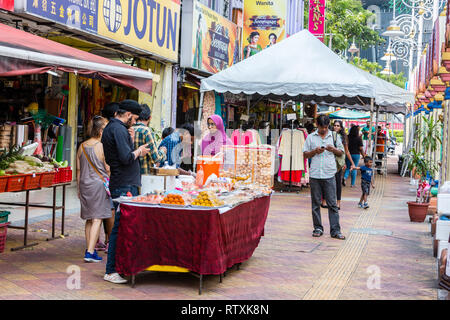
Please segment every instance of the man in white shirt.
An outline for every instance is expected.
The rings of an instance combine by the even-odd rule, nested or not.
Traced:
[[[313,224],[314,226],[313,237],[319,237],[323,235],[323,227],[321,222],[320,205],[323,197],[327,202],[330,224],[330,231],[331,237],[342,240],[345,239],[340,230],[339,217],[336,195],[336,183],[335,176],[337,169],[335,156],[342,156],[344,149],[341,139],[339,135],[334,136],[329,129],[330,120],[328,116],[324,115],[320,115],[316,120],[318,129],[307,137],[303,150],[304,157],[311,158],[310,173],[310,180]]]

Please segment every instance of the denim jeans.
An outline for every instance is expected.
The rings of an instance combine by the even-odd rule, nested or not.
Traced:
[[[336,181],[335,177],[328,179],[318,179],[310,178],[310,184],[312,207],[312,213],[313,223],[314,229],[319,229],[323,231],[323,226],[321,221],[321,217],[320,206],[322,199],[322,197],[325,198],[328,207],[328,211],[330,226],[330,233],[332,236],[340,233],[339,214],[336,199]]]
[[[109,239],[108,250],[107,262],[106,267],[106,274],[116,273],[115,264],[116,244],[120,219],[120,211],[117,211],[118,205],[115,201],[114,206],[116,212],[115,215],[114,225]],[[120,187],[111,189],[111,195],[113,199],[117,198],[121,196],[125,196],[129,192],[134,196],[139,195],[138,188],[134,186],[124,186]]]
[[[344,175],[344,179],[345,181],[348,177],[350,173],[351,162],[346,157],[346,165],[347,167]],[[358,166],[360,159],[360,154],[351,154],[352,159],[355,166]],[[356,181],[357,173],[357,172],[358,171],[355,170],[351,171],[351,185],[354,186]]]

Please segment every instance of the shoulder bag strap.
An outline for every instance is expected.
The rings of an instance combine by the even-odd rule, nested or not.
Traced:
[[[96,167],[94,166],[86,152],[83,143],[81,146],[84,154],[86,158],[91,166],[99,176],[102,180],[104,183],[105,181],[105,180]]]

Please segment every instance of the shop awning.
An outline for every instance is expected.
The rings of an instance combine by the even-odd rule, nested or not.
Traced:
[[[4,77],[44,73],[53,70],[59,70],[65,72],[70,72],[98,79],[107,80],[128,87],[134,88],[140,91],[151,94],[153,73],[105,58],[55,42],[32,34],[24,31],[0,24],[0,76]]]

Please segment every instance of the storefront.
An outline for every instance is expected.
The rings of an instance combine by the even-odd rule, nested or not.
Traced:
[[[167,1],[157,0],[149,4],[143,1],[79,1],[57,0],[50,2],[39,0],[16,0],[13,14],[7,19],[16,21],[16,26],[72,47],[140,68],[153,74],[150,87],[141,90],[119,83],[80,74],[80,73],[69,75],[66,81],[70,89],[67,108],[67,123],[72,128],[71,141],[81,142],[85,137],[86,124],[93,115],[100,113],[106,103],[131,98],[147,104],[152,110],[152,119],[150,125],[158,138],[163,128],[174,124],[176,88],[174,84],[174,64],[178,62],[178,52],[180,17],[180,0]],[[74,160],[73,150],[70,159]]]
[[[178,90],[177,115],[177,126],[181,125],[186,122],[192,123],[199,119],[200,81],[207,76],[222,71],[240,61],[240,50],[241,28],[236,24],[196,0],[183,1],[183,9],[180,66],[182,68],[179,81]],[[214,102],[214,107],[211,113],[221,115],[223,119],[234,118],[228,114],[229,104],[226,103],[223,95],[215,95],[209,100]]]

